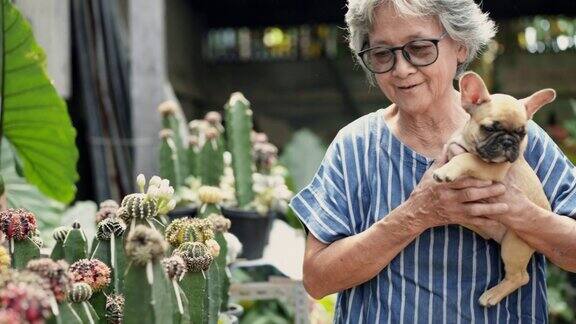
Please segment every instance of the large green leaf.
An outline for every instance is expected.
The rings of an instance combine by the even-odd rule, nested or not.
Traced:
[[[44,194],[66,204],[73,200],[76,191],[75,182],[79,179],[76,169],[78,154],[75,144],[76,132],[70,120],[65,102],[58,95],[45,70],[45,54],[35,41],[30,25],[18,10],[7,0],[3,0],[3,52],[4,60],[2,65],[3,89],[1,94],[2,100],[2,126],[4,134],[16,150],[22,162],[24,174],[27,180],[38,187]]]

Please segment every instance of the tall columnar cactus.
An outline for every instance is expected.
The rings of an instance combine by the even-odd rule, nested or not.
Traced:
[[[61,226],[54,229],[52,236],[56,242],[51,253],[50,257],[54,260],[58,260],[65,259],[65,252],[63,244],[68,234],[72,228],[68,226]]]
[[[37,228],[35,215],[30,212],[23,209],[10,209],[0,212],[0,229],[4,234],[8,240],[9,250],[11,256],[13,268],[21,269],[24,268],[29,261],[40,256],[40,250],[38,246],[31,238],[34,235]]]
[[[245,208],[254,198],[254,193],[252,187],[252,183],[253,163],[252,159],[251,134],[253,126],[252,123],[252,112],[249,102],[241,93],[237,92],[232,94],[228,102],[225,107],[228,149],[232,155],[232,166],[234,173],[237,200],[240,207]]]
[[[199,172],[198,176],[201,178],[203,185],[211,185],[215,186],[219,185],[220,179],[223,173],[224,164],[223,159],[223,136],[216,128],[212,127],[206,130],[206,141],[202,147],[198,155],[198,162]]]
[[[107,218],[98,223],[96,237],[97,237],[96,246],[93,250],[91,257],[102,261],[112,269],[112,280],[113,284],[111,288],[117,293],[122,292],[122,279],[124,274],[125,264],[125,257],[123,243],[121,238],[126,228],[125,223],[118,217],[112,216],[114,217]],[[111,291],[112,289],[107,290]]]
[[[69,231],[63,244],[64,252],[66,261],[71,264],[79,260],[87,257],[87,241],[83,231],[82,231],[80,223],[76,222],[72,224],[72,229]]]
[[[159,134],[161,140],[160,151],[160,176],[167,179],[172,183],[178,187],[184,185],[184,181],[187,175],[182,168],[180,159],[179,158],[180,155],[186,155],[187,151],[178,148],[174,140],[175,136],[173,131],[170,129],[162,129]]]
[[[143,225],[139,225],[130,232],[126,244],[126,254],[128,262],[124,283],[124,292],[125,300],[123,321],[127,324],[134,323],[173,323],[173,316],[172,311],[174,306],[172,302],[171,284],[160,261],[164,255],[167,245],[161,234],[156,230]]]
[[[174,324],[186,323],[190,323],[189,302],[184,292],[178,283],[185,273],[186,269],[186,265],[183,259],[179,255],[174,255],[170,257],[163,259],[162,262],[166,273],[169,279],[172,283],[172,295],[174,302],[173,318]]]
[[[176,102],[172,101],[166,101],[160,105],[158,109],[162,117],[163,128],[168,129],[172,131],[172,137],[178,163],[178,167],[182,181],[183,182],[176,182],[171,179],[169,179],[174,185],[179,186],[184,184],[183,180],[189,175],[188,166],[188,158],[186,152],[188,145],[188,139],[187,124],[185,119],[181,112],[180,112]]]
[[[227,262],[226,258],[228,251],[227,243],[224,236],[224,233],[228,232],[231,226],[230,220],[223,216],[218,214],[211,214],[206,218],[212,223],[215,235],[215,240],[219,246],[219,253],[215,259],[216,268],[218,272],[217,276],[218,278],[220,290],[220,310],[224,311],[227,310],[229,289],[230,285],[230,280],[227,269]]]
[[[180,256],[186,264],[186,273],[180,283],[188,299],[190,316],[192,323],[206,323],[208,320],[208,306],[205,299],[206,289],[206,280],[204,272],[208,270],[213,260],[213,256],[208,248],[204,243],[198,242],[185,242],[178,247],[174,254]]]

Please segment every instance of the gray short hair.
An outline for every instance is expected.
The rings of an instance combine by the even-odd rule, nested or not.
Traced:
[[[348,0],[348,10],[345,16],[345,20],[347,25],[349,46],[353,52],[355,58],[365,71],[370,82],[374,84],[374,76],[364,65],[356,53],[363,49],[368,40],[368,35],[374,23],[374,11],[377,6],[390,4],[400,15],[421,17],[432,16],[437,17],[449,36],[456,41],[461,43],[467,48],[468,54],[465,62],[459,65],[455,77],[459,77],[466,69],[469,63],[480,54],[494,36],[496,32],[496,25],[489,17],[487,13],[483,13],[474,0]]]

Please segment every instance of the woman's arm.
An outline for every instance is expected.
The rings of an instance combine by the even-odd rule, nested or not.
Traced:
[[[438,184],[431,179],[428,173],[413,192],[408,200],[365,231],[339,240],[328,245],[321,242],[311,234],[308,235],[304,263],[304,286],[311,296],[318,299],[330,294],[358,285],[371,279],[390,263],[392,259],[426,229],[433,227],[456,223],[473,225],[482,227],[495,222],[483,217],[469,217],[473,216],[499,214],[507,210],[507,205],[496,203],[476,203],[476,201],[500,195],[504,192],[504,186],[470,178],[461,179],[449,184]]]
[[[516,185],[508,183],[508,190],[504,194],[492,200],[495,202],[501,202],[509,205],[509,211],[503,214],[489,216],[492,218],[504,224],[516,232],[516,234],[536,250],[543,254],[555,264],[567,271],[576,272],[576,220],[565,216],[559,215],[545,209],[541,208],[530,201]]]

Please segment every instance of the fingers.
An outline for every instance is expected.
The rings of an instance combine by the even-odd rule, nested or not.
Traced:
[[[472,216],[479,216],[494,215],[506,213],[509,209],[508,205],[504,203],[483,204],[479,203],[469,203],[464,206],[467,215]]]
[[[482,180],[474,178],[468,177],[463,177],[465,178],[460,178],[451,183],[447,183],[447,187],[453,189],[461,189],[471,187],[486,187],[491,185],[493,181],[487,180]]]
[[[484,187],[470,187],[463,189],[458,190],[456,193],[456,197],[455,199],[459,202],[463,203],[477,201],[490,198],[504,194],[506,191],[506,187],[502,184],[495,184]]]

